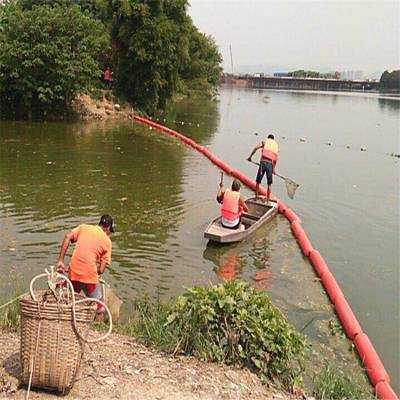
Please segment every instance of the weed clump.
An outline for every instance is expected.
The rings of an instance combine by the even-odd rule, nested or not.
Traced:
[[[0,310],[0,328],[9,331],[17,331],[20,325],[20,308],[19,303],[20,302],[16,301]]]
[[[350,377],[345,375],[343,371],[339,370],[336,366],[329,364],[329,362],[325,361],[322,370],[313,376],[314,396],[318,399],[325,400],[323,399],[336,400],[371,400],[375,398],[367,389],[358,384]]]
[[[167,306],[159,303],[151,305],[142,301],[138,303],[139,318],[130,329],[130,333],[149,344],[153,344],[165,351],[195,356],[203,360],[223,362],[230,365],[245,366],[256,371],[263,380],[270,380],[289,388],[301,381],[301,374],[304,368],[304,362],[307,346],[305,338],[299,334],[280,311],[272,305],[266,292],[258,291],[241,281],[232,281],[216,286],[191,288],[183,295],[179,297],[173,306]],[[125,328],[124,333],[128,333]]]

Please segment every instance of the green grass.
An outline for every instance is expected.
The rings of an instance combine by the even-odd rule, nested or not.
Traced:
[[[313,395],[319,400],[369,400],[375,399],[371,392],[362,386],[356,383],[354,379],[350,376],[346,375],[334,365],[329,363],[326,361],[322,369],[319,373],[315,373],[313,377],[313,382],[314,390]]]
[[[0,310],[0,328],[6,330],[11,331],[15,331],[19,329],[20,323],[20,308],[19,303],[20,302],[16,301],[11,304],[7,306]]]

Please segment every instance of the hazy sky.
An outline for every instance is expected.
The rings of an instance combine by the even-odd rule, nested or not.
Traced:
[[[224,58],[224,70],[231,71],[229,44],[232,48],[234,71],[241,65],[263,65],[293,68],[318,69],[378,71],[400,69],[400,0],[350,1],[327,0],[322,1],[220,0],[190,0],[189,13],[199,30],[214,37]]]

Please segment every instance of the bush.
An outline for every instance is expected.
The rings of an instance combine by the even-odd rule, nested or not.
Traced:
[[[76,94],[90,89],[102,74],[97,59],[109,48],[109,40],[103,24],[84,12],[76,5],[51,8],[45,5],[35,6],[27,10],[21,9],[16,2],[0,2],[0,115],[9,118],[42,118],[48,115],[62,115],[68,111]]]
[[[139,318],[118,331],[125,333],[132,334],[146,343],[155,345],[168,352],[192,355],[204,360],[222,362],[239,366],[245,366],[257,371],[262,379],[270,379],[281,383],[289,389],[301,376],[306,348],[305,340],[294,328],[280,311],[272,305],[266,292],[257,291],[244,282],[232,281],[216,286],[204,288],[200,287],[190,289],[179,298],[173,307],[159,303],[154,304],[141,300],[137,304]]]

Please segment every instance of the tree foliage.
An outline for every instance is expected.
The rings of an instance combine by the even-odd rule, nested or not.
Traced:
[[[108,47],[108,39],[102,23],[89,15],[82,13],[80,7],[76,5],[52,7],[46,5],[34,6],[30,9],[24,10],[16,3],[9,3],[2,8],[0,43],[0,110],[4,116],[22,118],[31,115],[35,117],[42,117],[51,114],[63,113],[68,107],[76,94],[92,87],[94,83],[101,73],[98,62],[101,52]]]
[[[188,0],[154,0],[150,2],[143,0],[113,0],[110,14],[113,16],[112,27],[112,40],[116,49],[115,60],[118,92],[145,112],[152,113],[158,109],[163,108],[179,89],[187,92],[188,88],[197,88],[209,93],[218,85],[221,72],[221,56],[213,39],[199,32],[187,14]]]
[[[222,72],[222,69],[220,65],[222,61],[221,55],[213,38],[202,33],[192,24],[189,31],[190,38],[189,41],[189,54],[190,62],[184,65],[181,72],[181,77],[184,84],[184,90],[189,91],[201,91],[206,95],[210,94],[216,88],[219,83]]]
[[[101,72],[107,65],[112,67],[116,93],[139,109],[150,114],[165,107],[178,91],[188,92],[195,89],[210,95],[219,82],[221,57],[213,39],[199,32],[187,14],[188,0],[8,0],[0,4],[0,113],[4,116],[22,117],[31,114],[38,117],[51,114],[62,114],[67,110],[76,94],[86,90],[100,82]]]
[[[334,79],[340,79],[340,74],[338,71],[334,72],[326,73],[322,73],[317,71],[301,70],[295,70],[297,71],[288,72],[286,76],[293,77],[315,78]]]
[[[137,107],[147,112],[152,113],[165,106],[176,90],[179,80],[179,67],[189,62],[188,45],[187,17],[186,12],[187,0],[181,0],[168,1],[156,0],[149,2],[143,0],[117,0],[112,3],[113,8],[112,39],[116,49],[116,65],[117,87],[118,91]]]
[[[380,81],[380,85],[382,89],[395,89],[400,90],[400,70],[395,70],[389,73],[386,69],[381,76]]]

